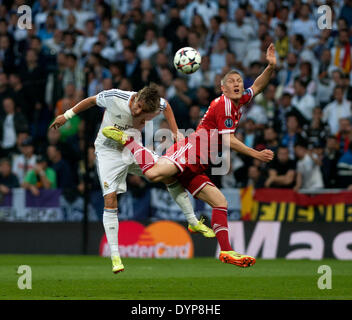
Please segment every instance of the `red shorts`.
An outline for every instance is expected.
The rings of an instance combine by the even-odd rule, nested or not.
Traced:
[[[184,187],[186,189],[194,196],[200,191],[208,184],[214,186],[210,179],[204,172],[207,168],[207,164],[201,164],[200,157],[201,159],[201,154],[195,143],[191,143],[187,137],[186,138],[176,143],[168,149],[163,157],[168,159],[176,165],[180,172],[177,174],[177,178]]]

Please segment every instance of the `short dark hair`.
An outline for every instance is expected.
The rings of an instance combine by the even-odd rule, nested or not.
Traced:
[[[303,46],[305,42],[305,40],[302,34],[295,34],[295,40],[297,41]]]
[[[295,147],[299,146],[304,148],[307,149],[308,147],[308,142],[307,140],[303,138],[299,138],[295,143]]]

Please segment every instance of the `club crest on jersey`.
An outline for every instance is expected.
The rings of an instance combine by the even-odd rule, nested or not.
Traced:
[[[226,127],[227,128],[231,128],[233,125],[233,120],[231,118],[227,118],[224,123]]]

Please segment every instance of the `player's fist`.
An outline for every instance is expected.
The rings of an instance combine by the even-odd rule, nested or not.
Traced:
[[[260,151],[258,154],[258,155],[257,159],[264,162],[268,162],[272,160],[274,155],[275,154],[271,151],[272,150],[267,149]]]
[[[67,120],[66,119],[64,116],[65,115],[59,115],[59,117],[58,115],[52,124],[51,124],[49,128],[52,128],[57,129],[66,123]]]

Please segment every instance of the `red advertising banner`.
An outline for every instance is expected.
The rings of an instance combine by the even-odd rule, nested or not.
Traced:
[[[251,212],[251,221],[275,221],[298,222],[352,222],[352,191],[347,191],[335,193],[307,194],[298,193],[291,190],[283,189],[257,189],[254,194]]]

